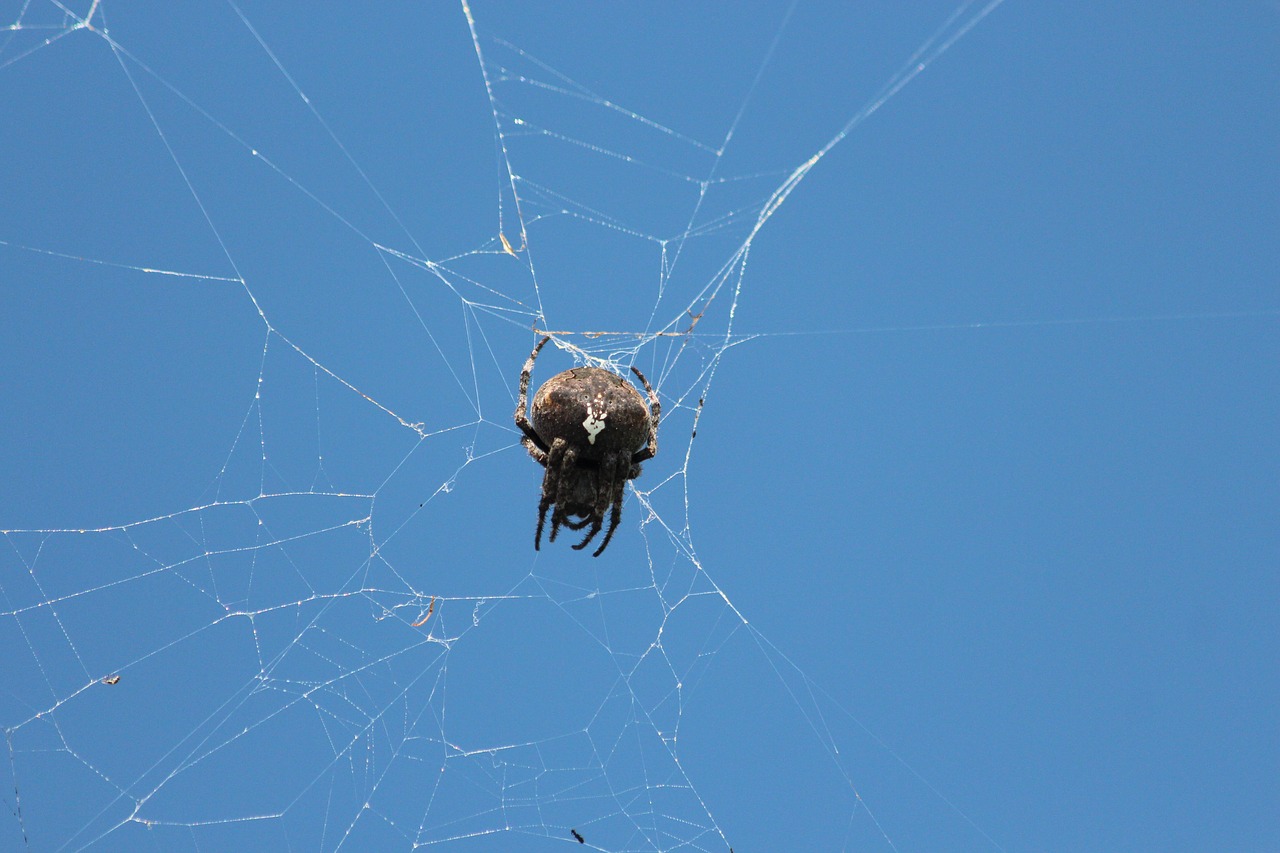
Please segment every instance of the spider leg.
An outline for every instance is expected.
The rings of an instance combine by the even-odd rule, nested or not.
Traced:
[[[554,526],[558,505],[556,501],[559,489],[561,470],[560,462],[566,453],[567,443],[561,438],[557,438],[553,443],[543,462],[546,467],[538,509],[538,521],[535,536],[535,550],[540,550],[540,542],[548,508],[554,504],[557,508],[553,515],[553,531],[550,539],[554,540],[555,531]]]
[[[540,450],[546,453],[549,449],[530,424],[528,418],[528,387],[535,360],[543,346],[551,339],[547,336],[542,338],[533,350],[524,365],[520,380],[518,401],[514,417],[516,425],[533,444]],[[534,448],[529,448],[532,456]]]
[[[609,495],[609,490],[612,486],[613,480],[614,459],[613,452],[600,461],[599,473],[595,479],[595,502],[591,507],[591,515],[584,517],[579,529],[584,528],[590,521],[591,527],[581,541],[573,547],[573,551],[581,551],[591,539],[595,539],[595,534],[600,532],[600,523],[604,518],[604,508],[608,507]],[[604,507],[599,505],[603,501]]]
[[[641,381],[649,397],[650,409],[650,425],[647,445],[634,453],[630,461],[634,463],[643,462],[656,456],[658,448],[657,441],[657,433],[661,410],[659,398],[642,372],[633,365],[630,369]]]
[[[593,554],[593,558],[601,555],[609,543],[620,521],[622,503],[624,493],[620,491],[611,509],[609,525],[606,531],[602,543]]]
[[[534,460],[545,467],[547,464],[547,459],[548,453],[542,450],[530,439],[526,436],[521,436],[521,442]]]
[[[619,461],[618,472],[619,478],[615,496],[610,512],[609,525],[602,542],[592,556],[597,557],[601,555],[609,543],[620,521],[622,504],[625,492],[625,483],[627,479],[632,479],[628,475],[632,466],[624,457]]]
[[[559,464],[555,465],[557,485],[566,479],[565,473],[577,465],[577,450],[568,446],[563,438],[557,438],[553,444],[553,448],[558,445],[563,445],[562,458],[558,460]],[[571,524],[567,519],[562,502],[557,500],[552,511],[551,530],[548,541],[554,542],[561,524]],[[553,461],[549,453],[548,458],[548,473],[552,470]]]
[[[592,525],[590,530],[578,544],[572,547],[576,550],[582,550],[600,531],[605,513],[609,506],[614,490],[618,487],[617,476],[620,461],[619,454],[610,452],[600,461],[595,500],[590,516],[583,521],[589,520]]]
[[[617,489],[623,485],[618,480],[619,469],[623,466],[624,452],[608,452],[600,464],[600,474],[597,485],[597,491],[593,514],[595,518],[603,520]]]
[[[591,528],[584,537],[578,544],[572,546],[574,550],[581,550],[585,548],[601,529],[602,525],[602,517],[593,514],[588,520],[591,522]]]

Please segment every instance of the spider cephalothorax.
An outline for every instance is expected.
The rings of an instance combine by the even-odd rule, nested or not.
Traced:
[[[530,354],[521,375],[515,422],[525,435],[520,439],[532,457],[545,468],[534,547],[538,550],[548,509],[553,507],[550,540],[554,541],[561,525],[574,531],[592,525],[576,549],[584,549],[602,528],[605,514],[609,511],[609,525],[603,540],[592,556],[599,556],[606,548],[619,522],[626,483],[641,474],[640,464],[656,455],[660,403],[648,380],[636,367],[631,368],[648,393],[648,407],[636,388],[620,376],[602,368],[580,367],[567,370],[546,381],[533,396],[531,425],[528,413],[528,387],[536,356],[550,338],[545,336]]]

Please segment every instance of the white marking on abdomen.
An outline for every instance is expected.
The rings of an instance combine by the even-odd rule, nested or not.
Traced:
[[[589,443],[594,444],[597,436],[606,426],[605,420],[608,414],[601,396],[587,405],[587,416],[583,423],[584,428],[587,432]]]

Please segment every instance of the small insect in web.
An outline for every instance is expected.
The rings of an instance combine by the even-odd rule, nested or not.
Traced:
[[[430,619],[433,613],[436,602],[436,597],[432,595],[429,605],[425,614],[419,621],[411,624],[411,627],[421,627]]]
[[[554,541],[561,526],[574,530],[591,527],[574,549],[584,549],[602,528],[606,511],[609,515],[609,526],[593,557],[604,552],[619,522],[626,483],[641,475],[641,463],[656,456],[660,405],[658,397],[642,372],[632,367],[648,395],[648,407],[637,389],[624,378],[599,367],[577,367],[550,377],[535,394],[529,419],[528,388],[536,357],[551,337],[543,337],[526,360],[521,376],[515,422],[524,434],[520,442],[545,470],[538,510],[539,514],[534,549],[538,551],[548,509],[552,509],[550,541]]]
[[[585,844],[585,839],[575,828],[570,830],[572,835],[576,840],[580,844]]]
[[[112,674],[100,679],[101,683],[105,685],[116,685],[120,680],[120,675],[116,674]]]

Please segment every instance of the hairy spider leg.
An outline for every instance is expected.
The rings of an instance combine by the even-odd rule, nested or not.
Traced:
[[[602,462],[596,502],[591,516],[592,528],[580,543],[572,547],[577,551],[586,547],[601,529],[606,511],[610,511],[610,524],[602,543],[592,555],[597,558],[606,548],[620,520],[621,508],[625,487],[632,465],[624,452],[608,454]]]
[[[545,467],[547,463],[547,453],[540,449],[526,436],[521,436],[521,443],[526,449],[533,459]]]
[[[618,453],[610,451],[599,461],[595,500],[591,513],[583,522],[590,521],[591,529],[579,543],[571,547],[575,550],[582,550],[600,531],[605,513],[613,497],[613,490],[619,486],[616,481]]]
[[[626,481],[634,478],[628,475],[635,467],[623,456],[619,461],[617,475],[619,479],[610,513],[609,525],[605,533],[603,541],[592,556],[597,558],[605,549],[609,543],[620,521],[622,505],[625,493],[625,485]],[[603,508],[599,513],[603,517]]]
[[[549,542],[554,542],[561,524],[568,524],[563,502],[559,498],[558,494],[561,482],[566,478],[565,471],[571,471],[577,464],[578,452],[574,447],[568,446],[564,439],[557,437],[553,444],[553,448],[562,443],[566,444],[562,459],[554,468],[548,455],[547,478],[554,470],[556,478],[555,488],[557,493],[552,511],[551,530],[549,537]]]
[[[542,347],[550,340],[550,336],[546,336],[539,341],[524,364],[520,380],[518,402],[515,412],[515,423],[536,448],[546,453],[549,449],[533,428],[528,419],[528,388],[535,361]],[[533,455],[540,463],[545,464],[545,460]],[[533,449],[526,445],[532,456]]]
[[[622,465],[626,457],[622,452],[608,452],[600,462],[595,502],[589,519],[592,523],[592,528],[582,541],[572,547],[576,550],[582,550],[599,533],[606,515],[619,490],[625,487],[626,476],[630,469],[630,464]]]
[[[605,454],[600,464],[600,475],[598,481],[596,498],[592,515],[601,522],[614,498],[617,490],[624,487],[626,473],[630,466],[628,465],[621,472],[623,480],[619,478],[621,463],[626,454],[622,451],[614,451]]]
[[[575,550],[581,550],[587,546],[591,540],[595,537],[602,527],[602,516],[593,515],[583,520],[582,526],[585,526],[588,521],[592,526],[583,539],[578,544],[571,546]],[[594,556],[598,556],[599,552],[597,551]]]
[[[563,438],[556,438],[542,462],[546,467],[538,509],[538,522],[535,535],[535,550],[540,550],[540,541],[545,522],[547,509],[555,504],[557,508],[553,514],[553,527],[551,541],[555,539],[555,514],[558,513],[557,494],[559,488],[561,463],[566,453],[567,443]]]
[[[648,395],[650,406],[650,419],[648,440],[646,446],[634,453],[631,460],[634,464],[646,461],[656,456],[658,447],[657,442],[657,435],[661,409],[659,398],[642,372],[633,365],[630,369],[641,381]],[[627,479],[632,479],[639,474],[638,469],[635,474]]]

